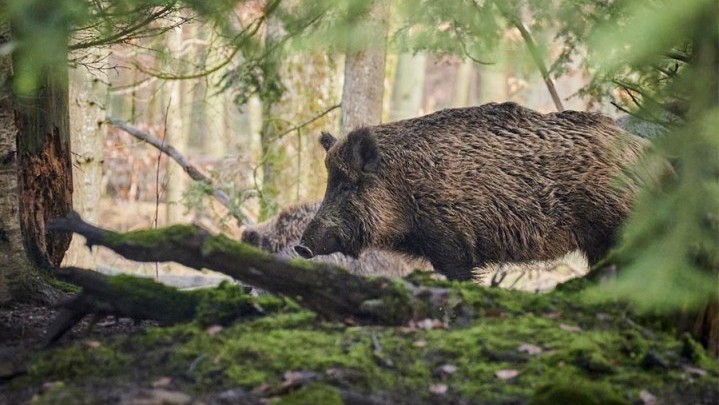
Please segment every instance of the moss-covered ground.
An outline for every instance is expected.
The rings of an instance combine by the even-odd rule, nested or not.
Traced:
[[[11,380],[2,390],[6,398],[33,398],[34,403],[107,403],[121,400],[133,390],[161,385],[164,389],[181,392],[203,403],[250,403],[264,399],[277,404],[333,404],[355,396],[373,395],[389,403],[573,404],[638,403],[649,394],[662,403],[714,403],[718,391],[719,363],[687,336],[677,336],[670,327],[645,315],[639,316],[620,303],[586,303],[581,297],[581,284],[545,294],[537,294],[488,288],[472,284],[422,280],[452,289],[460,306],[455,307],[447,328],[443,322],[421,322],[411,327],[364,327],[325,322],[290,301],[271,296],[249,297],[238,287],[227,285],[203,293],[195,322],[169,327],[152,327],[128,336],[120,336],[94,341],[78,341],[36,353],[25,375]],[[230,324],[233,307],[260,306],[264,314],[250,315]]]

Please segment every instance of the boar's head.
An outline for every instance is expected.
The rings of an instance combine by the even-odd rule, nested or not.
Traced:
[[[400,229],[405,228],[401,207],[391,184],[383,173],[381,151],[374,136],[367,128],[361,128],[350,133],[343,139],[337,140],[331,134],[323,132],[319,140],[326,152],[325,165],[328,172],[327,186],[324,198],[315,216],[305,230],[299,244],[295,248],[296,252],[306,258],[339,252],[355,257],[364,249],[371,246],[380,247],[391,247],[389,241],[396,239]]]

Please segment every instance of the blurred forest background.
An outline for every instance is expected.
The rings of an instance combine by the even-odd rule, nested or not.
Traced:
[[[645,305],[670,308],[716,300],[719,233],[719,147],[715,129],[719,126],[719,39],[717,2],[710,0],[667,1],[579,0],[454,1],[412,0],[377,2],[350,0],[146,1],[16,0],[2,3],[4,22],[11,21],[17,43],[7,42],[0,51],[15,58],[14,92],[21,94],[36,90],[40,76],[65,70],[52,68],[70,61],[70,120],[73,152],[74,206],[87,220],[119,231],[191,222],[237,237],[241,228],[238,217],[254,223],[269,218],[283,205],[322,198],[325,178],[322,151],[315,142],[321,130],[343,135],[350,120],[341,115],[364,104],[379,107],[381,122],[417,116],[446,108],[510,101],[544,112],[568,109],[601,111],[611,116],[636,115],[651,129],[655,147],[649,159],[670,158],[678,173],[645,191],[626,227],[614,261],[622,265],[622,276],[610,291]],[[107,117],[123,121],[159,137],[200,168],[230,197],[229,209],[210,198],[207,186],[191,183],[180,167],[156,150],[107,122]],[[86,255],[77,236],[64,264],[131,270],[158,276],[164,269],[123,262],[106,252]],[[345,99],[371,85],[379,85],[380,101]],[[374,59],[378,72],[356,63],[358,55]],[[360,124],[376,124],[369,115],[356,114]],[[346,91],[362,79],[375,80]]]

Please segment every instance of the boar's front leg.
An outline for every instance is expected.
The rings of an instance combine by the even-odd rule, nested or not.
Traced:
[[[473,260],[464,253],[463,252],[449,251],[443,251],[442,253],[436,254],[429,258],[430,262],[435,270],[445,275],[450,280],[456,280],[460,281],[471,280],[473,277],[472,269],[476,266]]]

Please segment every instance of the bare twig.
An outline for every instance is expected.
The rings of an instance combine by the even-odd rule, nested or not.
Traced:
[[[172,7],[162,7],[134,24],[124,28],[118,32],[106,37],[102,37],[88,42],[78,42],[69,46],[69,50],[84,49],[94,47],[107,45],[124,42],[132,38],[138,38],[137,33],[144,28],[149,26],[149,23],[167,15],[172,11]],[[170,27],[171,28],[181,25],[184,21]],[[162,33],[160,32],[154,32],[153,36]]]
[[[555,86],[549,74],[548,70],[534,41],[531,35],[518,16],[510,12],[506,5],[504,5],[502,1],[496,3],[506,18],[519,30],[534,61],[541,74],[554,103],[556,108],[559,112],[564,111],[564,108]]]
[[[193,180],[203,183],[212,188],[212,192],[215,199],[230,210],[232,215],[236,217],[243,225],[251,225],[248,215],[240,209],[233,209],[230,197],[223,191],[217,188],[209,177],[201,172],[196,166],[191,163],[175,148],[171,145],[166,143],[155,136],[132,125],[124,121],[110,117],[108,117],[107,122],[116,127],[121,129],[131,135],[150,144],[176,161]]]
[[[455,26],[454,29],[455,34],[464,55],[466,57],[472,61],[480,65],[492,65],[495,63],[491,62],[483,61],[475,57],[470,54],[467,48],[466,42],[465,42],[463,33]]]
[[[321,113],[308,120],[281,133],[277,136],[277,140],[281,138],[285,135],[298,130],[316,121],[336,109],[341,107],[341,103],[332,106],[327,109]]]
[[[155,195],[156,199],[155,201],[154,224],[153,228],[157,228],[159,217],[160,189],[161,190],[159,178],[160,169],[161,165],[161,161],[163,153],[163,149],[161,147],[158,152],[157,163],[155,177],[156,186],[155,189]],[[167,120],[172,101],[171,97],[165,110],[164,118],[163,131],[163,137],[161,141],[161,146],[164,147],[165,145],[165,140],[167,137]],[[155,279],[159,281],[159,263],[155,261]],[[165,188],[167,185],[165,183]]]
[[[153,71],[146,68],[139,63],[135,63],[134,65],[136,69],[143,73],[162,80],[181,80],[194,79],[206,77],[218,71],[231,63],[242,49],[244,42],[242,38],[248,38],[254,36],[262,26],[266,16],[262,16],[257,19],[247,27],[238,33],[235,37],[237,43],[228,56],[222,61],[216,65],[205,69],[201,72],[183,75],[173,74],[169,74],[158,71]]]

